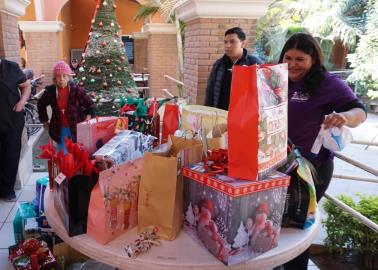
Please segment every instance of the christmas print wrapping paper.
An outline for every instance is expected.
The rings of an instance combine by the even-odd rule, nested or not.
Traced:
[[[200,133],[203,129],[203,134],[207,134],[212,130],[214,126],[218,124],[227,123],[227,116],[228,112],[220,109],[206,106],[196,105],[187,105],[182,108],[181,129],[185,132],[191,131],[196,134]]]
[[[277,246],[280,233],[287,189],[290,182],[290,177],[278,172],[271,173],[265,180],[255,182],[235,179],[222,174],[214,174],[205,170],[202,162],[183,169],[184,183],[184,213],[185,217],[184,226],[185,230],[189,235],[198,240],[218,259],[226,265],[233,265],[253,258]]]
[[[285,162],[287,154],[287,140],[288,72],[286,63],[277,65],[254,65],[249,67],[241,66],[235,66],[233,73],[228,120],[229,175],[236,178],[251,180],[263,179],[273,170]]]
[[[105,244],[115,239],[123,233],[137,225],[137,209],[139,186],[144,159],[140,158],[135,160],[126,162],[120,165],[115,166],[107,170],[100,172],[98,183],[92,191],[89,204],[87,228],[87,235],[102,244]]]

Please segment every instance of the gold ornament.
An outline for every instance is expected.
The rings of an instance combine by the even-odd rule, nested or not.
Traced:
[[[98,73],[96,74],[100,74],[101,73],[101,69],[99,67],[96,72]]]
[[[119,80],[117,80],[117,84],[120,85],[123,83]]]
[[[101,52],[98,50],[96,50],[96,54],[99,54]]]
[[[103,3],[103,6],[107,6],[107,2],[105,0]]]
[[[111,62],[111,60],[110,59],[106,59],[105,62],[106,64],[110,64]]]

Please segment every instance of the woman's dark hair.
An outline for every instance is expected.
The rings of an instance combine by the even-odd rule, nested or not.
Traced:
[[[323,55],[321,51],[320,47],[318,43],[310,34],[302,33],[296,33],[289,38],[285,44],[280,54],[279,63],[282,63],[285,54],[288,50],[295,49],[299,50],[311,56],[311,57],[314,62],[311,68],[304,78],[304,83],[305,89],[302,89],[311,95],[316,87],[321,83],[324,78],[324,74],[326,70],[323,64]]]

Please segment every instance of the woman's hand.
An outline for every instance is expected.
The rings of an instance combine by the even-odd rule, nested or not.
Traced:
[[[323,122],[324,129],[326,129],[330,128],[334,126],[339,127],[339,128],[347,124],[347,118],[341,113],[332,112],[331,114],[325,116],[325,118]]]
[[[366,114],[364,110],[360,108],[353,108],[351,110],[339,113],[333,112],[325,117],[324,122],[323,120],[324,129],[327,129],[333,126],[340,127],[341,127],[345,125],[349,127],[356,127],[361,124],[365,120],[367,115]]]

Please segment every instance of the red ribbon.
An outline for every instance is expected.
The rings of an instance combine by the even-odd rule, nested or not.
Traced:
[[[211,173],[220,173],[222,172],[227,173],[228,169],[228,150],[224,149],[218,149],[216,150],[208,150],[208,154],[206,158],[202,161],[204,161],[204,167],[206,170],[210,170],[214,171]]]

